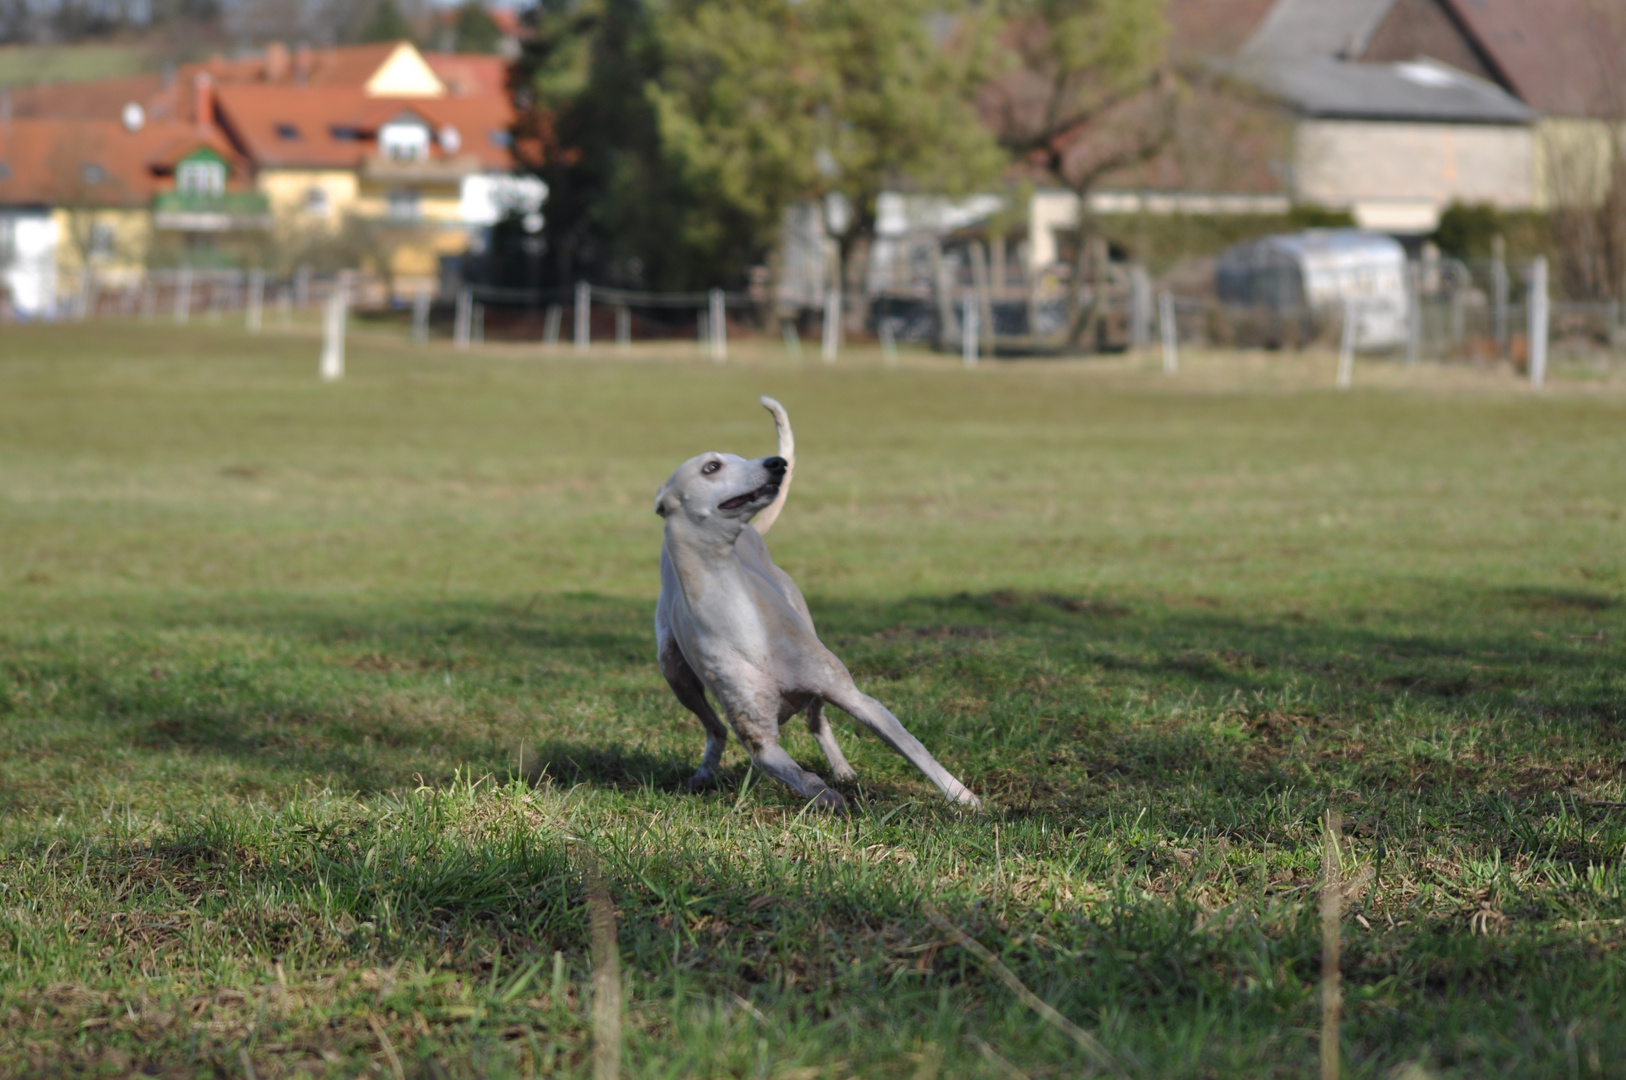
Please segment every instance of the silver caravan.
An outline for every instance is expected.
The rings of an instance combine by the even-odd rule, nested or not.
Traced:
[[[1227,248],[1217,259],[1215,285],[1221,304],[1263,312],[1273,324],[1300,323],[1308,330],[1338,319],[1346,308],[1354,313],[1357,328],[1356,347],[1372,351],[1400,346],[1406,341],[1408,321],[1405,251],[1399,242],[1388,236],[1352,229],[1312,229],[1300,233],[1272,235]]]

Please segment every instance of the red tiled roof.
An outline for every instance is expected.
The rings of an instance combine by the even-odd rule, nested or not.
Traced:
[[[454,95],[476,96],[480,95],[507,96],[508,63],[500,57],[487,55],[444,53],[423,53],[424,57],[429,66]]]
[[[399,42],[328,49],[284,51],[231,60],[220,57],[181,67],[167,78],[157,73],[70,84],[46,84],[17,88],[12,95],[14,117],[117,125],[122,109],[132,101],[144,107],[150,131],[163,123],[186,129],[195,118],[198,79],[205,75],[214,85],[214,117],[256,166],[352,168],[376,153],[376,128],[403,111],[417,112],[437,132],[450,125],[462,136],[456,155],[446,155],[437,143],[431,150],[432,157],[475,158],[484,169],[505,170],[512,166],[506,138],[515,116],[505,88],[506,65],[499,57],[427,54],[425,59],[451,92],[440,98],[381,98],[368,96],[363,87],[399,46]],[[285,138],[277,129],[285,125],[297,131],[298,138]],[[335,136],[335,128],[360,137]]]
[[[1620,116],[1626,112],[1626,6],[1577,0],[1443,0],[1490,56],[1500,77],[1525,103],[1542,112],[1563,116]]]
[[[353,168],[376,153],[376,131],[384,123],[405,111],[419,115],[437,132],[448,126],[457,128],[462,142],[455,155],[447,154],[437,143],[431,147],[431,159],[474,156],[484,168],[506,169],[512,166],[505,139],[514,114],[506,98],[480,97],[476,98],[398,99],[369,97],[359,89],[335,86],[225,85],[215,91],[222,123],[259,167]],[[279,128],[291,130],[296,137],[287,137]]]
[[[169,178],[177,161],[201,147],[209,147],[228,161],[230,187],[239,187],[247,171],[242,160],[217,130],[170,122],[148,123],[133,133],[116,121],[14,119],[0,122],[0,204],[17,205],[46,204],[136,207],[148,205],[154,193],[173,186]],[[100,171],[100,178],[86,172],[93,167]]]
[[[260,86],[362,88],[398,47],[398,41],[314,50],[282,50],[274,61],[270,51],[232,60],[218,56],[202,62],[183,65],[167,75],[157,72],[72,83],[49,83],[15,87],[11,91],[13,116],[30,118],[117,119],[124,104],[134,101],[142,105],[151,119],[193,119],[196,76],[207,73],[217,86],[254,85]],[[453,96],[506,96],[506,63],[498,57],[427,53],[422,56]]]
[[[1276,0],[1169,0],[1165,12],[1170,26],[1170,49],[1177,55],[1231,56],[1235,54],[1254,32],[1274,5]]]

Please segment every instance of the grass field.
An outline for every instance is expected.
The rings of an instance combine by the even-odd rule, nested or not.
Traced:
[[[798,367],[770,353],[714,368],[684,349],[626,359],[409,349],[381,336],[353,342],[346,381],[321,386],[310,336],[107,324],[0,328],[0,1075],[363,1076],[588,1075],[592,1034],[584,874],[601,872],[616,903],[626,1001],[624,1074],[642,1077],[1069,1077],[1095,1066],[926,918],[927,898],[1138,1077],[1312,1076],[1318,1050],[1320,814],[1342,812],[1351,882],[1344,938],[1346,1076],[1626,1077],[1626,391],[1604,379],[1530,395],[1508,376],[1362,363],[1354,393],[1331,393],[1328,357],[1193,358],[1176,381],[1129,360],[960,368],[935,358]],[[770,545],[807,594],[825,641],[989,807],[955,813],[902,761],[838,715],[837,732],[860,774],[846,818],[813,816],[730,746],[720,791],[684,794],[702,737],[659,678],[650,631],[661,533],[650,498],[676,462],[707,448],[760,456],[773,448],[759,392],[785,401],[798,432],[798,480]],[[792,730],[791,754],[826,774],[809,735]]]
[[[159,59],[143,46],[127,44],[57,46],[17,45],[0,47],[0,87],[57,81],[79,81],[135,74],[156,69]]]

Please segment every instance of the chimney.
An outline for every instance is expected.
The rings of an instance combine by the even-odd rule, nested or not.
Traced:
[[[200,72],[195,76],[194,85],[195,123],[200,128],[210,127],[213,123],[214,107],[213,80],[207,72]]]
[[[280,82],[288,77],[290,59],[287,47],[281,42],[273,41],[266,48],[264,73],[266,82]]]
[[[303,83],[309,76],[313,63],[313,51],[309,45],[302,43],[296,47],[293,59],[295,81]]]

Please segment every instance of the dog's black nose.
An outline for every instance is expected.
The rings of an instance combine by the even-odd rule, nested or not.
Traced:
[[[777,474],[784,473],[788,467],[787,461],[781,457],[776,456],[764,459],[763,466],[769,471]]]

